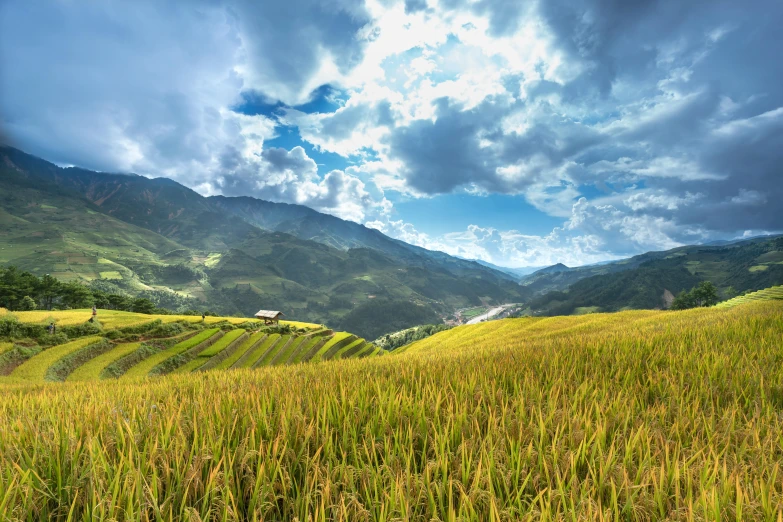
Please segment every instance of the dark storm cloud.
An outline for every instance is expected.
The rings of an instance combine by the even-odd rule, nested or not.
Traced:
[[[370,19],[362,0],[290,0],[280,1],[226,0],[226,5],[235,14],[246,51],[252,77],[256,75],[257,87],[264,93],[292,105],[305,101],[309,93],[302,90],[325,59],[331,58],[341,73],[346,73],[362,59],[364,43],[355,35]]]
[[[427,120],[418,120],[405,127],[396,128],[389,141],[392,157],[402,161],[408,168],[404,174],[408,184],[418,191],[430,194],[449,192],[457,187],[472,183],[480,184],[493,183],[499,160],[490,148],[482,148],[479,143],[480,135],[497,132],[498,117],[504,112],[499,105],[489,99],[474,109],[464,111],[460,105],[451,103],[447,98],[436,100],[437,109],[435,121]]]
[[[389,142],[392,157],[405,162],[405,181],[417,190],[432,195],[472,185],[500,193],[522,190],[534,182],[566,175],[577,185],[595,185],[611,193],[617,187],[650,187],[663,206],[624,205],[620,197],[617,204],[632,214],[665,217],[686,226],[700,226],[725,233],[748,228],[783,230],[783,213],[777,203],[781,199],[783,151],[783,88],[783,62],[778,56],[783,44],[783,4],[776,2],[707,2],[599,0],[551,0],[538,3],[536,11],[551,31],[555,47],[565,54],[567,67],[579,71],[564,83],[542,81],[528,86],[526,102],[508,104],[501,110],[486,102],[468,111],[440,99],[435,121],[425,120],[394,130]],[[524,3],[509,4],[494,2],[469,6],[488,15],[494,33],[505,33],[494,21],[503,20],[511,29],[526,12]],[[525,132],[498,135],[498,122],[503,116],[536,105],[536,111],[527,111]],[[514,180],[499,174],[499,169],[525,161],[535,164]],[[466,8],[461,0],[448,0],[450,8]],[[549,97],[555,95],[560,103],[548,108]],[[514,81],[505,87],[512,93]]]

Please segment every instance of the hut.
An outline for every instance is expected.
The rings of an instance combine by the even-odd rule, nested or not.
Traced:
[[[265,324],[278,324],[280,319],[284,315],[281,311],[259,310],[255,315],[256,318],[263,320]]]

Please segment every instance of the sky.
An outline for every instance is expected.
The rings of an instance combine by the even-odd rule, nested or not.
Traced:
[[[249,195],[268,200],[300,204],[372,227],[413,244],[510,267],[587,264],[683,245],[783,231],[783,30],[783,2],[702,0],[288,0],[284,2],[240,0],[41,0],[5,0],[0,3],[0,140],[60,165],[171,178],[205,195]]]

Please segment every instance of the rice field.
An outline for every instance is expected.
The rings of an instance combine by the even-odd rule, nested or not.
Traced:
[[[755,301],[778,300],[783,300],[783,285],[781,286],[776,286],[749,293],[720,303],[716,306],[720,308],[729,308],[743,303]]]
[[[0,519],[13,520],[426,521],[608,520],[781,521],[783,512],[783,302],[753,302],[726,309],[698,309],[679,312],[639,311],[566,317],[507,319],[446,330],[384,357],[353,358],[309,364],[177,374],[155,379],[0,385]],[[329,345],[335,353],[356,341],[346,335]]]
[[[202,323],[201,316],[183,315],[155,315],[109,310],[98,310],[97,318],[104,328],[111,329],[138,325],[160,319],[164,324],[179,321],[186,321],[194,323]],[[76,309],[71,310],[47,311],[43,310],[29,311],[19,311],[11,312],[18,320],[25,323],[46,324],[53,322],[59,326],[71,326],[86,323],[92,316],[92,309]],[[241,324],[249,321],[261,324],[263,322],[253,318],[229,317],[221,317],[207,316],[203,322],[208,325],[226,321],[232,324]],[[284,325],[289,325],[298,329],[321,329],[322,325],[311,323],[291,321],[279,321]],[[0,317],[9,313],[6,309],[0,307]]]
[[[46,379],[48,370],[59,360],[65,357],[91,345],[102,341],[102,337],[97,336],[86,337],[58,346],[48,349],[33,357],[16,368],[10,375],[11,379],[31,382],[36,383],[43,383]]]

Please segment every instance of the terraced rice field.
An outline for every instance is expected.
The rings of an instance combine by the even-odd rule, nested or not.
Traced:
[[[119,328],[138,325],[160,319],[164,324],[179,321],[185,321],[195,323],[202,323],[201,316],[181,315],[153,315],[129,312],[108,310],[99,310],[97,317],[103,327],[107,329]],[[89,320],[92,314],[91,308],[61,311],[41,311],[11,312],[16,317],[23,323],[47,324],[53,322],[59,326],[71,326],[81,324]],[[232,324],[240,324],[250,321],[256,323],[263,324],[255,318],[221,317],[207,316],[203,323],[209,325],[226,321]],[[289,325],[298,329],[323,329],[322,325],[317,324],[291,321],[280,321],[284,325]],[[3,307],[0,311],[0,316],[10,313]]]
[[[744,303],[758,301],[779,300],[783,300],[783,285],[768,288],[736,297],[732,299],[719,303],[716,307],[721,308],[730,308]]]
[[[783,367],[782,360],[783,302],[769,301],[683,311],[638,311],[565,317],[508,319],[449,329],[387,356],[248,370],[197,372],[154,379],[2,386],[0,397],[0,520],[46,520],[395,521],[756,521],[783,521]],[[257,348],[280,350],[292,340],[271,336],[242,341],[242,347],[262,357]],[[336,333],[318,352],[346,353],[358,339]]]
[[[16,368],[10,375],[11,379],[41,383],[45,381],[49,370],[56,363],[63,358],[89,346],[97,343],[103,340],[100,336],[92,336],[83,338],[61,345],[50,348],[34,356]]]
[[[76,368],[67,378],[68,381],[83,381],[96,380],[100,379],[101,374],[106,367],[120,359],[136,351],[141,346],[139,341],[134,343],[126,343],[118,345],[112,350],[95,357],[84,364]]]
[[[198,329],[166,338],[157,337],[131,342],[112,342],[109,337],[98,335],[80,339],[48,348],[16,348],[13,342],[0,343],[0,354],[11,353],[12,359],[0,357],[0,384],[13,382],[88,381],[120,377],[124,380],[164,375],[239,368],[257,368],[270,365],[285,365],[308,362],[315,352],[335,337],[339,340],[356,337],[343,333],[333,336],[331,330],[319,328],[310,329],[315,335],[303,330],[290,334],[281,334],[264,330],[252,331],[225,325],[231,322],[214,318],[223,327],[198,330],[201,325],[187,326]],[[321,356],[318,360],[335,358],[337,352]],[[155,324],[146,329],[133,331],[154,331]],[[380,348],[371,355],[381,355]],[[108,328],[104,331],[111,333],[114,329]],[[10,366],[3,372],[3,364]],[[172,331],[182,331],[180,326]],[[364,340],[358,340],[364,348]]]
[[[207,329],[195,336],[181,342],[166,350],[164,350],[152,355],[133,367],[121,377],[123,378],[146,377],[159,365],[170,359],[195,348],[200,347],[212,340],[216,342],[223,332],[218,329]]]

